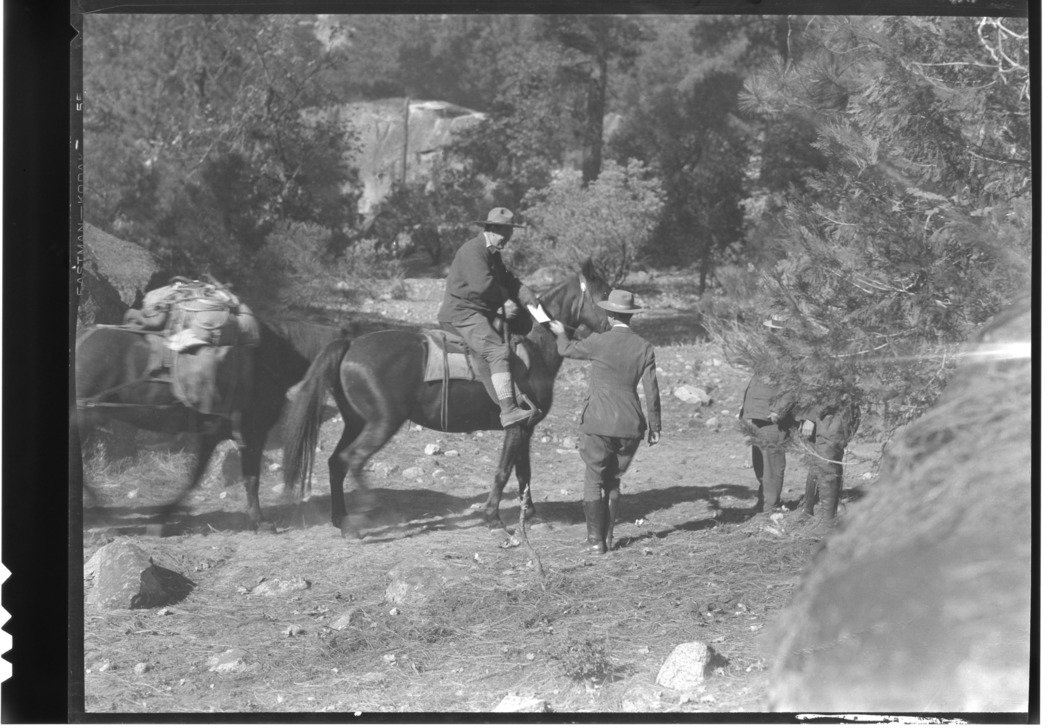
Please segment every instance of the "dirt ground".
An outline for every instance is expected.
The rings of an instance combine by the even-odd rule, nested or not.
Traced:
[[[583,466],[575,448],[576,422],[587,385],[587,364],[567,360],[557,378],[554,409],[538,427],[533,440],[533,496],[540,517],[526,529],[539,565],[524,546],[484,527],[481,512],[501,444],[500,432],[448,435],[407,426],[370,462],[367,473],[383,505],[377,520],[360,541],[343,540],[331,524],[324,462],[342,429],[338,417],[324,424],[312,497],[296,503],[282,492],[279,449],[266,452],[261,504],[277,533],[245,531],[243,486],[214,476],[187,498],[170,537],[147,534],[155,509],[177,491],[184,473],[178,459],[147,451],[125,468],[94,466],[84,533],[85,559],[114,538],[129,538],[163,565],[180,571],[197,584],[187,599],[166,609],[102,611],[85,604],[85,705],[87,713],[488,712],[509,694],[541,698],[555,712],[761,713],[765,708],[767,646],[761,635],[788,602],[819,542],[794,508],[803,491],[805,474],[798,457],[789,455],[782,515],[752,515],[757,490],[748,447],[735,419],[749,373],[729,367],[702,334],[684,287],[669,292],[637,283],[649,307],[634,327],[656,344],[663,409],[663,439],[655,447],[642,446],[623,485],[615,551],[601,557],[587,555],[581,499]],[[654,685],[661,665],[676,644],[706,642],[726,659],[698,692],[683,694]],[[432,322],[439,303],[441,280],[419,278],[406,281],[407,298],[362,302],[361,312],[417,323]],[[397,606],[385,598],[391,571],[429,564],[455,577],[426,604]],[[859,499],[870,482],[881,443],[854,441],[846,458],[845,508]],[[701,386],[715,398],[711,407],[686,404],[672,394],[682,384]],[[231,649],[243,651],[243,672],[210,671],[209,660]],[[503,496],[502,519],[513,530],[519,522],[514,478]],[[260,584],[294,585],[267,595]],[[425,455],[427,444],[439,444],[441,454]]]

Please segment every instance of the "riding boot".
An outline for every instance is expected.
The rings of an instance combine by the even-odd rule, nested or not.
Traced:
[[[619,487],[605,491],[604,496],[604,502],[606,509],[605,537],[604,539],[607,550],[612,552],[615,543],[614,534],[614,528],[620,493]]]
[[[603,498],[590,501],[584,501],[583,506],[587,529],[587,551],[593,554],[602,554],[606,552],[606,544],[604,539],[606,510]]]
[[[529,419],[532,415],[532,411],[519,408],[514,397],[510,372],[493,372],[491,376],[492,384],[499,401],[500,409],[500,424],[505,428]]]
[[[828,478],[822,478],[819,487],[819,492],[821,523],[822,526],[829,529],[836,522],[837,510],[839,500],[841,483],[840,479]]]
[[[817,489],[817,475],[815,471],[810,469],[807,475],[805,493],[800,505],[801,512],[809,516],[813,516],[815,504],[819,499]]]

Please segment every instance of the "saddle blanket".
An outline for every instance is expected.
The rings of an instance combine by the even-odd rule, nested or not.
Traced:
[[[427,346],[426,366],[424,372],[424,382],[444,381],[445,377],[445,361],[447,360],[447,378],[468,381],[479,381],[478,371],[487,371],[487,365],[477,359],[467,350],[465,341],[462,337],[441,329],[433,329],[423,331],[426,338]],[[514,348],[514,352],[524,365],[525,370],[529,368],[530,357],[526,348],[518,340]]]

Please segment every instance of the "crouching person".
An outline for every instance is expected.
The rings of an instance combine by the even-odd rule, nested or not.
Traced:
[[[590,553],[601,554],[614,547],[614,529],[621,481],[646,433],[648,445],[655,445],[660,439],[660,402],[653,346],[631,330],[629,323],[634,313],[643,310],[635,305],[632,293],[613,289],[607,300],[596,303],[608,312],[610,330],[573,343],[567,338],[564,326],[558,321],[551,322],[550,327],[557,337],[559,353],[564,357],[591,361],[589,390],[581,415],[581,439],[580,454],[586,466],[583,491],[583,505],[587,526],[587,542]],[[638,382],[643,385],[648,411],[647,424],[637,392]]]

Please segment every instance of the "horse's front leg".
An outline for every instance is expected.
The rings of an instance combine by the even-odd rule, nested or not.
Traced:
[[[522,440],[519,447],[515,464],[515,470],[518,481],[519,495],[525,518],[529,519],[536,516],[536,511],[532,500],[530,488],[531,469],[530,458],[530,440],[532,433],[532,428],[523,429]]]
[[[499,507],[503,491],[509,479],[512,470],[517,463],[524,430],[521,425],[513,425],[505,430],[504,442],[498,467],[494,475],[492,486],[485,507],[485,519],[490,530],[501,529],[505,530],[505,526],[499,515]]]

